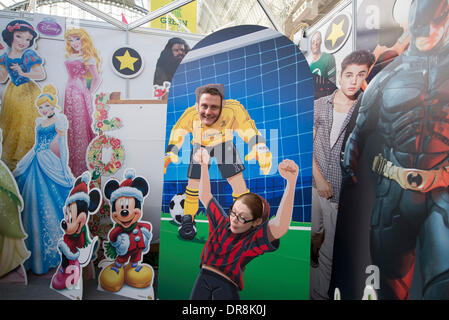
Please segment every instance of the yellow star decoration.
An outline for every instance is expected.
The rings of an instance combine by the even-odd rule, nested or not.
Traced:
[[[326,40],[331,40],[332,42],[332,47],[334,46],[337,40],[341,37],[345,35],[345,34],[343,31],[344,19],[338,24],[332,23],[332,30]]]
[[[130,70],[134,71],[134,64],[139,58],[132,57],[129,53],[129,52],[127,49],[125,53],[123,56],[116,56],[115,58],[120,61],[120,70],[127,68],[132,69]]]

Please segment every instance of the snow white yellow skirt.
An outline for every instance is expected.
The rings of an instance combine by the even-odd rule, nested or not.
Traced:
[[[35,141],[35,120],[39,115],[35,103],[38,96],[41,92],[39,88],[33,81],[16,86],[10,81],[4,95],[0,117],[0,128],[2,129],[3,137],[2,159],[12,172],[15,168],[17,163],[34,145]]]

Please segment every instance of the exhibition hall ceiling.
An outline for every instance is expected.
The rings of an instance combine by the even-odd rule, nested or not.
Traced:
[[[36,1],[36,5],[37,7],[45,5],[54,5],[58,3],[63,3],[67,1],[55,0],[0,0],[0,9],[5,10],[18,10],[27,8],[30,3],[33,5],[33,1]],[[92,3],[99,2],[113,4],[120,7],[133,7],[142,8],[148,11],[150,0],[108,0],[98,1],[94,0],[92,1],[83,1],[87,3]]]
[[[272,19],[280,31],[289,37],[301,28],[305,29],[318,21],[336,6],[341,0],[224,0],[198,0],[198,15],[197,32],[206,35],[225,27],[244,24],[256,24],[273,28]],[[23,11],[27,9],[32,12],[68,16],[75,18],[99,20],[91,15],[81,13],[65,1],[55,0],[0,0],[0,10],[6,10]],[[123,12],[129,23],[150,13],[150,0],[101,0],[99,1],[84,1],[117,19]],[[266,14],[262,8],[261,3],[268,9]],[[108,11],[105,6],[110,7]]]
[[[206,34],[215,31],[224,27],[243,24],[255,24],[273,27],[257,0],[246,1],[238,0],[202,0],[199,1],[198,18],[198,30]],[[270,10],[274,18],[282,29],[280,31],[288,36],[299,25],[305,23],[309,26],[317,22],[337,5],[342,0],[264,0],[267,6]],[[302,11],[307,11],[312,6],[317,12],[306,12],[299,20],[297,15]],[[306,10],[302,10],[302,8],[307,8]]]

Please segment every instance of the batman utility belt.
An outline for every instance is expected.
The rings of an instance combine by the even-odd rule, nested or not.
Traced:
[[[424,193],[440,187],[449,187],[449,166],[433,170],[422,170],[418,169],[404,168],[393,165],[393,163],[384,158],[380,153],[379,155],[375,156],[372,166],[372,170],[378,174],[395,181],[404,189],[423,192]]]

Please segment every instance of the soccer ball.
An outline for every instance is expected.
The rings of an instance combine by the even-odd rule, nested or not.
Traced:
[[[171,200],[169,206],[170,214],[174,222],[178,224],[181,224],[181,220],[183,215],[184,215],[184,211],[185,193],[177,193]]]

